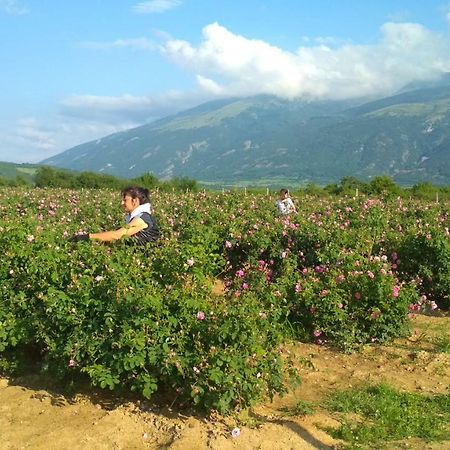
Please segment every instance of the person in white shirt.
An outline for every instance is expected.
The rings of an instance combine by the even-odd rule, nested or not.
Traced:
[[[284,189],[281,189],[279,194],[279,198],[277,201],[277,205],[278,213],[281,215],[286,215],[288,214],[297,212],[296,208],[290,196],[288,189],[282,188]]]

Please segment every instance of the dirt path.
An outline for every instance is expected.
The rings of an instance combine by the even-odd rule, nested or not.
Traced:
[[[368,346],[360,352],[351,354],[338,353],[325,348],[307,344],[296,345],[290,350],[301,365],[302,385],[288,395],[253,409],[246,417],[224,419],[204,418],[172,411],[167,406],[158,407],[149,402],[125,401],[109,396],[102,392],[90,392],[67,398],[53,391],[49,382],[35,376],[22,377],[14,380],[0,378],[0,449],[56,449],[169,449],[173,450],[284,449],[302,450],[339,448],[339,443],[322,429],[337,426],[338,422],[325,411],[302,417],[294,414],[298,400],[318,401],[334,390],[342,389],[368,381],[372,383],[384,381],[402,390],[432,394],[448,392],[450,380],[450,354],[435,351],[432,342],[434,337],[450,331],[450,318],[417,316],[413,321],[415,332],[411,338],[397,341],[391,346]],[[450,442],[427,444],[417,439],[397,444],[391,448],[442,449],[450,448]],[[238,425],[240,429],[240,436],[233,438],[230,431]]]

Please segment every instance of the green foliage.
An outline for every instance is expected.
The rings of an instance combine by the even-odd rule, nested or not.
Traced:
[[[198,192],[178,193],[152,191],[152,203],[163,238],[143,249],[130,246],[126,239],[107,245],[91,242],[75,244],[66,239],[75,233],[121,227],[120,192],[89,190],[3,188],[0,194],[3,221],[0,225],[0,247],[4,249],[0,263],[0,367],[4,370],[20,366],[20,353],[27,352],[58,379],[83,373],[96,385],[109,389],[133,390],[146,398],[163,389],[179,400],[204,408],[228,412],[285,391],[288,378],[296,375],[281,346],[286,338],[312,341],[349,350],[362,343],[388,341],[407,332],[409,313],[432,306],[432,299],[448,294],[448,206],[395,199],[310,197],[294,198],[300,212],[291,216],[276,216],[275,197],[259,194]],[[222,287],[218,293],[215,287],[219,281]],[[434,280],[429,285],[425,274]]]
[[[402,190],[393,180],[390,176],[375,176],[370,182],[367,188],[367,192],[372,195],[397,195],[401,194]]]
[[[60,170],[52,169],[54,168],[44,166],[44,167],[39,168],[35,176],[35,185],[38,187],[59,187],[66,188],[71,187],[72,183],[73,183],[74,175],[68,172],[64,172]]]
[[[145,187],[149,189],[160,189],[166,192],[170,192],[174,191],[181,192],[197,192],[199,188],[196,180],[185,177],[178,178],[176,177],[169,181],[161,182],[152,174],[148,173],[131,180],[122,179],[111,175],[91,172],[71,172],[46,166],[42,166],[37,171],[34,177],[35,186],[43,188],[47,187],[56,188],[87,189],[109,189],[120,190],[129,185],[133,184]],[[24,183],[16,180],[14,186],[18,186]]]
[[[450,336],[446,333],[442,333],[442,334],[434,339],[433,342],[435,346],[436,351],[439,352],[450,354]]]
[[[154,189],[158,187],[159,185],[159,181],[157,177],[151,173],[146,173],[144,174],[131,180],[131,184],[135,184],[139,186],[142,186],[148,189]]]
[[[166,191],[175,190],[179,192],[198,192],[199,188],[196,180],[186,177],[173,177],[169,182],[165,182],[161,184],[161,188]]]
[[[310,415],[315,413],[315,406],[310,402],[302,400],[299,400],[293,408],[284,408],[282,413],[286,416],[303,416]]]
[[[327,408],[340,413],[354,413],[364,418],[364,423],[342,417],[340,428],[331,432],[335,437],[342,439],[356,446],[369,444],[374,445],[414,437],[425,439],[448,439],[450,435],[447,427],[450,420],[450,395],[425,396],[420,394],[399,392],[387,385],[380,384],[336,393],[331,396],[327,404]]]
[[[411,233],[407,233],[398,245],[396,254],[397,268],[399,275],[402,279],[409,279],[415,276],[419,287],[424,298],[435,303],[439,308],[446,309],[450,308],[450,243],[448,227],[443,228],[438,224],[420,222],[421,226],[419,232]],[[441,218],[445,220],[445,216]]]

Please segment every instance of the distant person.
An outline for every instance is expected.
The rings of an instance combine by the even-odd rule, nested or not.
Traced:
[[[282,215],[286,215],[288,214],[297,212],[296,208],[290,196],[288,189],[282,188],[279,193],[279,197],[276,204],[277,204],[277,209],[279,214]]]
[[[155,219],[151,214],[151,208],[148,189],[134,186],[130,186],[122,190],[122,206],[126,214],[125,220],[126,226],[113,231],[106,231],[95,233],[80,233],[73,236],[72,240],[76,242],[82,241],[95,240],[105,242],[110,242],[115,241],[125,236],[129,236],[134,240],[136,244],[144,244],[157,241],[160,235]]]

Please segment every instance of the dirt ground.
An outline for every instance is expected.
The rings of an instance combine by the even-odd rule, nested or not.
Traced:
[[[450,354],[436,351],[434,341],[437,336],[450,335],[450,317],[434,317],[417,315],[413,320],[413,333],[410,338],[397,341],[389,346],[372,345],[352,354],[343,354],[326,348],[308,344],[296,344],[291,350],[301,367],[302,385],[285,396],[252,409],[248,414],[230,418],[216,418],[193,415],[150,402],[116,398],[102,391],[87,390],[69,398],[54,389],[51,382],[35,375],[12,379],[0,378],[0,449],[44,449],[48,450],[57,449],[162,449],[179,450],[278,449],[282,450],[335,449],[341,445],[323,429],[338,426],[337,420],[324,410],[307,416],[295,416],[295,407],[299,400],[318,401],[334,390],[339,390],[366,382],[376,383],[384,381],[402,390],[429,394],[448,393],[450,381]],[[428,443],[412,439],[388,445],[388,449],[425,449],[442,450],[450,448],[450,442]],[[231,432],[237,426],[240,430],[239,436],[233,438]]]

